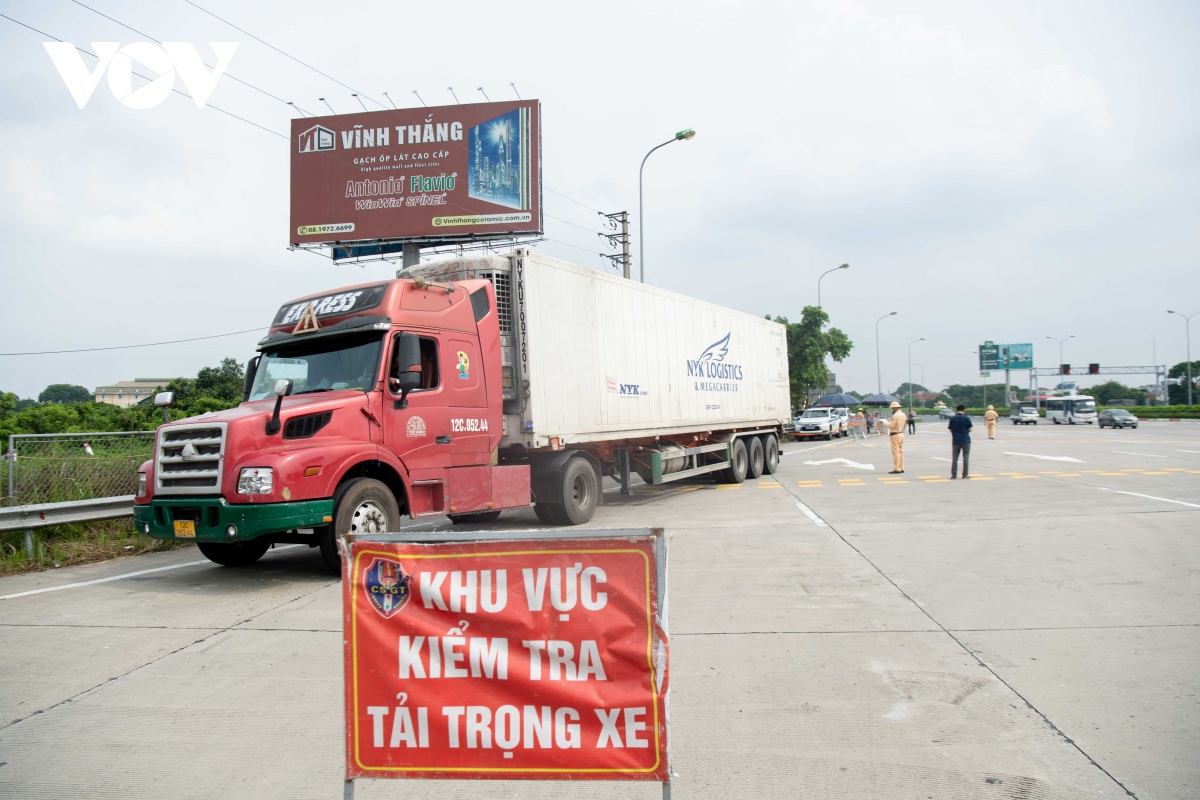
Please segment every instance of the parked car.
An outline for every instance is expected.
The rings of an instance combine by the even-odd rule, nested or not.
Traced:
[[[809,408],[794,420],[794,435],[798,437],[823,437],[830,440],[836,437],[848,434],[848,430],[843,426],[843,419],[836,412],[837,410],[829,407]]]
[[[1098,417],[1098,424],[1101,429],[1107,426],[1117,428],[1130,427],[1136,429],[1139,421],[1137,417],[1127,410],[1119,408],[1114,409],[1107,409],[1101,412]]]

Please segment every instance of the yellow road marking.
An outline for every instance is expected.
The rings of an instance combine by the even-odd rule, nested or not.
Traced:
[[[692,485],[688,486],[682,486],[676,487],[676,491],[692,491],[699,490],[701,487],[698,485]]]
[[[758,488],[762,489],[781,488],[781,484],[777,482],[769,482],[767,483],[759,483]]]
[[[1146,471],[1141,474],[1148,475],[1168,475],[1171,473],[1164,471]]]
[[[1037,475],[1009,475],[1013,479],[1037,479]]]
[[[988,476],[971,476],[966,480],[979,480],[984,481],[991,480],[995,480],[995,478]]]
[[[736,490],[741,488],[741,484],[724,484],[716,486],[716,490]]]
[[[1103,476],[1114,476],[1123,477],[1127,475],[1127,473],[1119,472],[1097,472],[1098,475]]]

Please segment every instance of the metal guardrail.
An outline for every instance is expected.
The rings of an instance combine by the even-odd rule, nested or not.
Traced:
[[[124,431],[120,432],[84,432],[49,434],[14,434],[7,437],[8,448],[0,465],[0,494],[4,496],[1,505],[35,504],[120,496],[131,493],[135,489],[137,469],[142,462],[152,457],[156,431]]]
[[[33,530],[58,525],[114,519],[133,516],[134,494],[125,496],[0,508],[0,533],[23,531],[26,554],[32,560],[34,553]]]

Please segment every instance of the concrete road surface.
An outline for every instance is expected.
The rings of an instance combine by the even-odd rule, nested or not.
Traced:
[[[970,481],[949,481],[949,440],[942,423],[925,422],[908,438],[906,474],[892,477],[886,439],[788,445],[779,473],[734,488],[701,482],[609,494],[590,527],[664,526],[672,532],[670,570],[673,797],[679,798],[1190,798],[1200,789],[1200,424],[1149,422],[1136,430],[1001,425],[993,442],[977,426]],[[253,568],[229,569],[207,563],[194,548],[0,580],[0,796],[15,798],[340,798],[343,761],[340,593],[312,550],[291,546],[273,551]],[[658,798],[657,785],[621,783],[363,781],[357,785],[358,798],[540,797]],[[495,528],[525,528],[538,524],[529,512],[505,515]]]

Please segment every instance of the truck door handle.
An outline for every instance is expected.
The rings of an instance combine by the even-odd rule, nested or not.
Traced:
[[[442,436],[437,436],[435,440],[436,444],[451,444],[451,435],[440,435]]]

